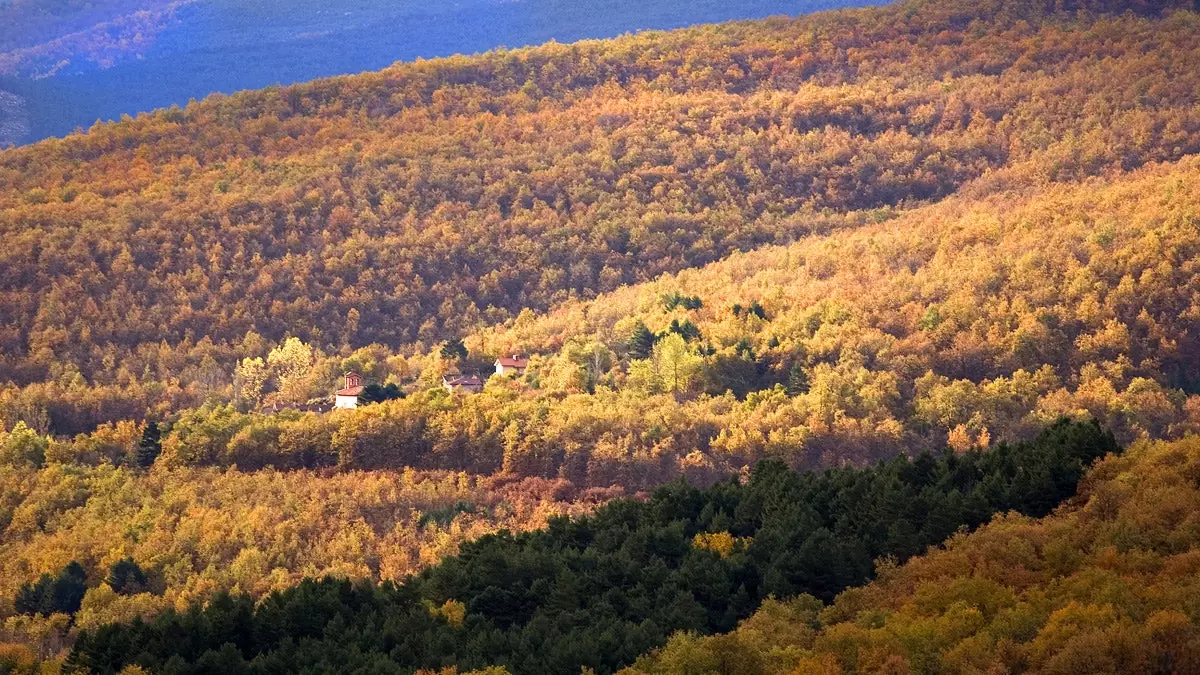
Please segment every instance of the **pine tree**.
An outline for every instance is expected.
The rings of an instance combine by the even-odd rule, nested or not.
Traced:
[[[359,405],[368,405],[374,403],[379,403],[390,400],[402,398],[405,396],[397,384],[391,383],[382,386],[376,383],[372,383],[365,386],[363,390],[358,397],[358,401]]]
[[[150,421],[146,426],[139,442],[137,456],[138,465],[147,469],[151,467],[161,453],[161,435],[159,427],[156,422]]]
[[[629,354],[632,359],[646,359],[651,356],[656,339],[656,337],[643,322],[639,321],[635,327],[628,343]]]
[[[52,604],[51,591],[55,580],[50,574],[42,574],[36,582],[25,584],[19,589],[14,599],[14,609],[19,614],[30,615],[39,613],[46,614],[52,613]]]
[[[147,579],[143,571],[132,558],[126,558],[114,563],[111,567],[106,582],[115,592],[121,595],[130,595],[142,592],[145,588]]]
[[[61,571],[54,584],[53,591],[53,611],[61,613],[73,614],[79,610],[87,590],[86,582],[87,578],[86,571],[78,562],[72,561]]]
[[[71,561],[55,578],[45,573],[34,583],[24,585],[19,590],[14,601],[14,609],[20,614],[38,614],[49,615],[55,613],[73,614],[79,610],[83,597],[87,590],[86,581],[86,572],[78,562]]]
[[[792,364],[787,380],[786,389],[789,396],[795,396],[809,392],[809,379],[801,363],[798,361]]]
[[[700,339],[703,336],[697,326],[690,320],[685,319],[682,323],[678,319],[674,319],[668,329],[668,332],[677,334],[684,338],[685,341],[691,341]]]
[[[457,360],[459,361],[464,360],[468,357],[468,352],[461,339],[457,339],[448,341],[443,345],[440,352],[443,359],[450,361]]]

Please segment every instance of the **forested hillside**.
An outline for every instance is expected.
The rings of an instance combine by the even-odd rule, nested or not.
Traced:
[[[876,219],[950,194],[968,183],[983,194],[1012,183],[1071,181],[1181,157],[1200,149],[1200,119],[1193,104],[1200,71],[1199,30],[1191,2],[1014,2],[909,2],[883,8],[703,28],[398,65],[382,72],[220,97],[0,154],[0,381],[7,381],[5,420],[41,415],[54,432],[74,433],[104,421],[191,405],[232,386],[232,364],[292,335],[335,355],[371,343],[417,350],[516,315],[716,260],[738,251]]]
[[[1152,443],[1200,434],[1200,5],[1186,0],[906,0],[895,5],[400,64],[384,71],[204,100],[0,154],[0,671],[33,672],[64,658],[102,673],[137,664],[157,673],[507,667],[513,672],[639,672],[1102,671],[1130,664],[1169,673],[1196,669],[1190,531],[1195,441]],[[1091,461],[1133,443],[1132,458],[1103,460],[1069,507],[1040,522],[1007,511],[1042,517],[1072,494]],[[365,378],[355,409],[328,409],[347,371]],[[490,377],[496,357],[513,355],[525,367]],[[453,376],[483,374],[479,392],[455,388]],[[903,563],[954,535],[948,549]]]
[[[521,479],[407,471],[394,474],[358,472],[327,476],[302,471],[248,473],[207,469],[183,469],[145,474],[108,464],[95,468],[57,464],[40,471],[0,466],[0,613],[0,671],[4,671],[5,643],[20,642],[45,659],[68,647],[75,631],[206,602],[219,592],[231,592],[254,599],[295,586],[306,577],[399,580],[457,552],[460,544],[500,529],[515,532],[545,527],[551,516],[579,516],[622,492],[619,488],[583,491],[562,480]],[[54,591],[49,604],[22,605],[22,596],[43,576],[54,578],[72,563],[80,565],[87,577],[73,603],[63,604]],[[125,560],[142,575],[137,584],[120,584],[112,571]]]
[[[978,531],[951,538],[944,550],[935,550],[900,567],[886,567],[875,583],[845,592],[828,608],[808,596],[785,602],[770,601],[729,635],[699,639],[693,634],[679,633],[664,650],[640,660],[624,673],[828,673],[883,672],[1190,673],[1200,671],[1200,630],[1197,626],[1200,499],[1195,478],[1200,467],[1200,440],[1194,437],[1180,442],[1138,444],[1123,456],[1105,459],[1085,479],[1076,498],[1057,514],[1040,520],[1014,514],[1000,517]]]
[[[639,652],[661,643],[672,630],[728,630],[769,594],[788,596],[808,592],[826,600],[871,576],[874,559],[884,555],[903,560],[963,527],[976,527],[1000,510],[1042,515],[1071,493],[1091,462],[1117,450],[1114,440],[1093,424],[1061,423],[1047,430],[1034,442],[980,451],[902,458],[870,468],[797,474],[778,462],[761,464],[745,483],[733,480],[702,490],[680,483],[659,489],[649,501],[617,500],[599,508],[592,517],[553,520],[547,529],[520,535],[490,535],[464,546],[461,553],[398,585],[326,580],[271,595],[256,607],[248,598],[217,597],[204,611],[167,612],[148,622],[106,627],[82,633],[67,664],[109,674],[133,663],[157,672],[398,672],[450,666],[466,669],[501,665],[516,673],[569,673],[586,666],[605,673],[632,661]]]
[[[506,354],[525,348],[536,354],[523,376],[494,378],[479,395],[451,395],[438,386],[441,372],[471,362],[439,353],[406,359],[373,349],[317,359],[297,342],[266,357],[274,364],[296,351],[305,374],[284,381],[282,394],[348,368],[374,379],[416,378],[407,397],[334,414],[246,412],[233,405],[210,405],[177,415],[163,439],[162,464],[357,470],[416,468],[559,478],[584,486],[649,488],[682,473],[704,484],[747,469],[763,458],[779,458],[798,468],[863,463],[946,443],[961,450],[1030,436],[1060,416],[1097,419],[1123,442],[1200,432],[1196,323],[1200,232],[1200,161],[1192,158],[1114,179],[1067,186],[1023,187],[978,200],[957,197],[884,223],[735,256],[704,268],[625,289],[467,338],[468,354]],[[71,439],[0,439],[8,461],[34,463],[127,463],[138,433],[105,424],[93,434]]]

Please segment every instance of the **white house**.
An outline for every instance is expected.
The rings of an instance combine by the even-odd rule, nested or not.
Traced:
[[[524,372],[528,365],[529,359],[515,354],[510,357],[502,357],[496,360],[495,365],[497,375],[519,375]]]
[[[363,389],[362,380],[361,376],[353,372],[348,372],[344,374],[345,380],[345,387],[335,393],[335,408],[353,409],[358,407],[358,396],[362,393]]]

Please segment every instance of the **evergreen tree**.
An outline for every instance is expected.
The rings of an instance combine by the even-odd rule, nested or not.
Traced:
[[[403,398],[404,394],[394,382],[383,386],[373,383],[365,386],[363,390],[358,397],[358,404],[363,405],[377,403],[389,400]]]
[[[40,613],[46,614],[50,613],[49,600],[54,579],[50,574],[42,574],[37,581],[22,585],[18,591],[14,600],[14,608],[18,614],[30,615]]]
[[[672,294],[664,297],[664,308],[668,311],[681,307],[687,310],[695,310],[700,309],[703,305],[701,298],[697,296],[685,296],[677,291]]]
[[[789,396],[796,396],[801,394],[808,393],[810,384],[807,373],[800,362],[796,361],[792,365],[787,379],[786,390]]]
[[[139,466],[146,469],[150,468],[161,453],[161,432],[158,423],[152,421],[147,423],[140,439],[137,452],[137,461]]]
[[[467,359],[469,353],[461,339],[454,339],[446,342],[442,347],[440,353],[443,359],[450,361],[461,361]]]
[[[680,480],[659,488],[649,500],[615,499],[585,518],[554,518],[543,531],[492,534],[462,545],[459,553],[398,584],[340,580],[307,581],[256,604],[249,596],[222,596],[186,612],[166,612],[150,620],[81,631],[67,665],[96,672],[116,672],[135,662],[153,672],[238,672],[243,658],[270,672],[375,672],[410,671],[450,662],[470,671],[501,663],[518,672],[573,672],[585,664],[600,672],[615,672],[680,631],[708,634],[732,629],[768,596],[808,594],[827,603],[846,588],[869,580],[879,558],[901,563],[962,528],[980,524],[996,512],[1012,510],[1032,516],[1043,515],[1055,506],[1047,500],[1068,497],[1091,462],[1119,448],[1097,425],[1060,422],[1033,441],[956,454],[949,452],[899,458],[869,467],[799,474],[778,460],[759,463],[746,482],[735,479],[701,489]],[[70,585],[54,580],[55,591],[72,590],[82,597],[82,568]],[[671,334],[655,348],[687,349],[681,337]],[[1001,490],[982,490],[969,502],[963,497],[992,480]],[[454,620],[440,610],[450,599],[458,606]],[[1017,467],[1031,467],[1035,476],[1025,480]]]
[[[48,615],[56,613],[73,614],[79,610],[86,590],[86,572],[79,563],[72,561],[55,578],[48,574],[42,574],[36,582],[24,585],[19,589],[14,602],[14,609],[21,614],[39,614]]]
[[[147,579],[143,571],[132,558],[125,558],[113,564],[107,577],[106,582],[115,592],[121,595],[130,595],[145,591]]]
[[[685,319],[682,323],[678,319],[674,319],[668,329],[668,333],[674,333],[680,335],[686,341],[691,341],[701,339],[701,333],[698,327],[690,320]]]
[[[73,614],[79,610],[84,596],[87,590],[86,579],[86,571],[78,562],[72,561],[61,571],[55,582],[53,593],[53,607],[55,612]]]
[[[656,337],[643,322],[639,321],[634,328],[633,332],[628,342],[628,347],[631,358],[640,360],[649,358],[651,356],[656,339]]]

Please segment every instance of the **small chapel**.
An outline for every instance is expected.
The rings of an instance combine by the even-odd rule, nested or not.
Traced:
[[[358,374],[354,372],[348,372],[344,374],[345,381],[344,388],[335,392],[335,408],[348,409],[353,409],[358,407],[358,398],[363,390],[362,377]]]

